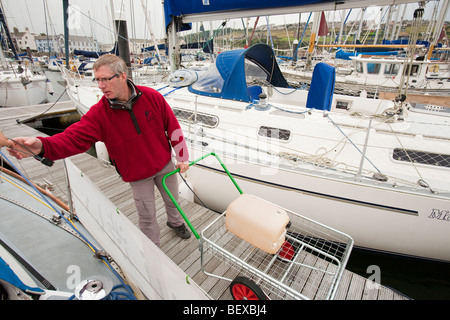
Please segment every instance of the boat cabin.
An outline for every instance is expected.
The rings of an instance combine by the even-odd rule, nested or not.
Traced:
[[[418,60],[414,60],[411,65],[404,58],[390,57],[363,57],[360,55],[356,57],[350,57],[354,62],[354,76],[362,78],[371,79],[375,81],[400,78],[403,74],[407,77],[409,74],[410,85],[426,79],[427,68],[430,62],[426,60],[422,61]]]

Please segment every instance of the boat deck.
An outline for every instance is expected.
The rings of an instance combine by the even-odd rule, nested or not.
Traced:
[[[192,235],[190,239],[184,240],[176,236],[174,231],[166,226],[165,210],[159,191],[155,189],[158,221],[161,229],[161,250],[167,254],[189,277],[199,285],[214,299],[232,299],[228,287],[230,282],[205,275],[201,269],[199,243],[197,239]],[[96,184],[99,189],[137,226],[138,221],[137,214],[129,185],[121,180],[113,167],[96,158],[85,153],[71,157],[75,165]],[[48,116],[54,116],[76,112],[74,105],[70,102],[56,103],[49,111],[50,104],[15,108],[0,108],[0,129],[5,136],[12,138],[20,136],[44,136],[46,135],[25,124],[21,124],[17,120],[24,120],[44,113]],[[19,161],[8,156],[4,147],[2,151],[14,165],[34,183],[50,191],[55,196],[67,204],[67,185],[62,161],[56,161],[52,167],[47,167],[38,163],[35,159],[29,158]],[[335,296],[337,300],[401,300],[409,298],[383,285],[374,286],[372,281],[349,271],[345,270]],[[184,200],[180,200],[180,205],[196,229],[200,231],[217,217],[217,213],[211,211],[197,204]],[[228,272],[227,268],[220,264],[207,266],[215,269],[215,274]]]

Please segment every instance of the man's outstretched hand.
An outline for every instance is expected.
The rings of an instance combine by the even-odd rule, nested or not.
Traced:
[[[15,157],[20,160],[21,159],[32,156],[40,154],[42,151],[42,142],[38,139],[34,137],[20,137],[12,139],[13,146],[9,147],[8,151],[10,155]]]
[[[11,148],[15,145],[14,144],[13,141],[9,140],[8,138],[4,136],[2,132],[0,130],[0,148],[5,146]]]

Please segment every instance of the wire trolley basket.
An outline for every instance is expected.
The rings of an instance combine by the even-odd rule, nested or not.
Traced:
[[[245,299],[333,299],[349,257],[353,246],[353,238],[341,232],[293,212],[277,206],[263,199],[251,195],[252,201],[259,206],[274,206],[288,216],[288,223],[283,227],[282,240],[276,250],[272,252],[263,247],[240,235],[227,224],[227,211],[230,211],[230,206],[211,223],[203,229],[200,237],[164,183],[165,178],[178,171],[178,169],[164,176],[163,185],[165,189],[200,243],[202,271],[207,275],[230,281],[230,291],[233,298],[238,300]],[[225,166],[217,155],[211,153],[189,164],[192,165],[210,155],[214,155],[243,197],[245,195],[235,181]],[[212,259],[226,267],[223,268],[209,268]],[[255,229],[259,221],[254,221]],[[227,271],[217,273],[218,269]],[[256,233],[262,233],[258,229]]]

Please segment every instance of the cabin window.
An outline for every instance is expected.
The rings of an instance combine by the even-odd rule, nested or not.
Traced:
[[[246,83],[251,85],[257,83],[261,83],[270,82],[270,79],[268,74],[261,67],[250,60],[246,59],[244,61],[244,67],[246,79]]]
[[[386,64],[385,67],[384,74],[386,75],[390,75],[394,76],[397,75],[399,70],[400,66],[399,64]]]
[[[419,65],[415,64],[417,65],[413,65],[412,64],[411,69],[409,65],[406,66],[405,71],[405,75],[416,76],[418,75],[419,67]]]
[[[337,109],[349,110],[350,109],[349,104],[349,102],[347,101],[341,101],[337,100],[336,105],[336,109]]]
[[[377,63],[367,63],[367,72],[370,74],[378,74],[380,70],[381,64]]]
[[[203,126],[212,128],[217,127],[217,126],[219,122],[219,118],[216,116],[197,112],[196,115],[193,111],[185,109],[179,108],[173,108],[174,115],[175,115],[178,120],[178,121],[186,123],[195,123],[199,124]]]
[[[393,154],[393,159],[398,161],[402,161],[422,164],[443,167],[450,168],[450,155],[413,150],[395,148]]]
[[[289,130],[271,127],[263,126],[261,126],[258,131],[258,135],[262,137],[266,137],[280,140],[284,141],[288,141],[290,137],[291,132]]]

